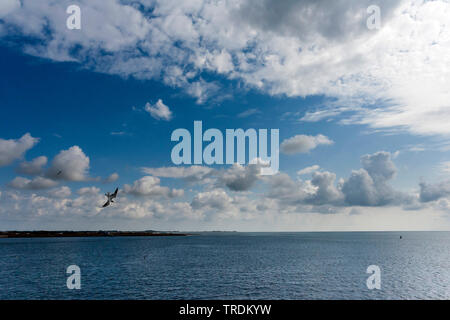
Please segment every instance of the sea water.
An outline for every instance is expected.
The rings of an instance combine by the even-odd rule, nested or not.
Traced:
[[[314,233],[205,233],[184,237],[128,237],[0,239],[0,299],[450,299],[450,232],[318,232]],[[65,282],[70,275],[65,273],[70,264],[79,266],[81,274],[81,289],[69,290]],[[369,265],[380,266],[381,289],[368,289],[366,282],[370,275],[366,272]]]

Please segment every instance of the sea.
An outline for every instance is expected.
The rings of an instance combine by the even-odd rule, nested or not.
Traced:
[[[333,299],[450,299],[450,232],[364,232],[266,233],[210,232],[181,237],[129,237],[0,239],[0,299],[147,299],[151,300],[172,299]],[[80,289],[68,289],[67,280],[72,274],[66,271],[72,265],[78,266]],[[368,284],[368,278],[375,275],[367,272],[369,265],[378,268],[379,289]]]

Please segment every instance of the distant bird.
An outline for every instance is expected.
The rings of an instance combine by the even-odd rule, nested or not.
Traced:
[[[400,239],[402,239],[402,236],[400,236]]]
[[[62,173],[61,169],[60,172],[59,170],[56,176],[58,176]]]
[[[112,193],[108,192],[104,195],[107,196],[107,201],[102,207],[104,208],[108,206],[112,203],[114,203],[113,199],[116,198],[116,197],[118,193],[118,188],[116,188],[115,192],[111,194]]]

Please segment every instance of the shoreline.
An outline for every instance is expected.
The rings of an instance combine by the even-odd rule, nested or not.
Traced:
[[[37,238],[78,237],[135,237],[158,236],[186,236],[193,235],[186,233],[170,232],[148,231],[5,231],[0,233],[0,238]]]

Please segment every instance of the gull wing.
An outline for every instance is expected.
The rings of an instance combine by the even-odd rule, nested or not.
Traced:
[[[110,205],[110,201],[108,198],[108,200],[102,207],[104,208]]]
[[[112,198],[115,198],[117,196],[118,192],[118,188],[117,187],[115,191],[112,195]]]

